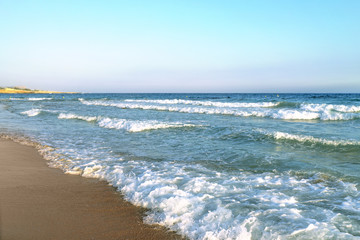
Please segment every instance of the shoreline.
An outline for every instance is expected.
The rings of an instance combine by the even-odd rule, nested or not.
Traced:
[[[143,239],[183,239],[181,236],[159,225],[148,225],[143,222],[142,218],[146,210],[135,206],[124,200],[120,193],[116,191],[114,187],[108,185],[107,182],[96,179],[90,179],[79,176],[65,174],[59,169],[47,167],[47,162],[33,146],[26,146],[8,139],[0,138],[0,240],[21,239]]]
[[[42,90],[31,89],[25,88],[8,87],[2,88],[4,87],[0,87],[0,94],[75,94],[79,92],[62,92],[58,91]]]

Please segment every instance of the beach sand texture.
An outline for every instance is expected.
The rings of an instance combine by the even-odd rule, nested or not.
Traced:
[[[61,170],[49,168],[45,161],[33,147],[25,146],[6,140],[0,139],[0,240],[43,239],[181,239],[181,237],[159,226],[152,226],[142,223],[142,214],[144,210],[134,206],[122,199],[121,195],[105,182],[94,179],[88,179],[77,176],[63,174]]]

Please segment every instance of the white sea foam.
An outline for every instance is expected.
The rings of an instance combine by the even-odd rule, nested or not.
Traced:
[[[25,100],[30,101],[42,101],[47,100],[51,100],[54,98],[47,98],[43,97],[41,98],[37,97],[25,98],[15,98],[11,97],[8,99],[12,100],[23,101],[27,101]]]
[[[343,105],[321,104],[301,104],[300,109],[302,109],[306,111],[315,113],[319,115],[319,119],[324,120],[349,120],[356,119],[360,118],[360,106],[353,106],[355,105],[349,106]]]
[[[279,109],[280,110],[273,111],[268,115],[271,117],[277,119],[296,120],[310,120],[319,119],[320,115],[319,113],[310,112],[306,111],[297,110],[293,110]]]
[[[32,117],[36,116],[41,113],[41,110],[39,109],[33,109],[29,110],[26,111],[22,112],[21,113],[21,114],[26,115],[30,117]]]
[[[108,159],[88,158],[83,155],[77,155],[81,149],[57,150],[36,144],[36,146],[54,166],[61,167],[68,173],[90,178],[98,178],[106,180],[112,185],[121,190],[126,199],[139,206],[146,207],[153,210],[146,215],[145,222],[164,225],[194,240],[203,239],[324,239],[332,238],[339,239],[357,239],[359,231],[357,220],[338,213],[340,211],[353,211],[358,214],[360,207],[360,195],[355,185],[317,174],[312,176],[300,177],[290,173],[279,174],[270,172],[260,173],[249,173],[240,171],[233,175],[221,176],[198,164],[192,164],[191,168],[197,171],[190,171],[186,164],[165,162],[121,161],[114,159]],[[317,199],[323,200],[342,197],[341,201],[331,203],[333,208],[325,208],[315,202],[311,204],[303,200],[309,198],[309,192]],[[71,160],[64,157],[59,151],[69,156],[73,156]]]
[[[334,140],[312,137],[314,136],[299,135],[282,132],[277,131],[273,132],[259,129],[258,132],[259,132],[278,140],[291,140],[300,142],[317,143],[325,145],[338,146],[339,146],[360,145],[360,141],[350,140],[341,140],[343,139]]]
[[[106,106],[115,107],[126,109],[137,109],[150,110],[165,111],[186,113],[209,114],[232,115],[236,116],[249,117],[265,117],[277,119],[296,120],[311,120],[323,118],[321,119],[326,120],[339,120],[340,117],[334,118],[334,115],[329,116],[321,115],[320,113],[298,109],[299,110],[289,109],[280,109],[258,108],[245,108],[240,109],[236,108],[214,107],[207,107],[187,106],[189,107],[181,106],[172,106],[160,105],[146,104],[132,103],[118,102],[108,101],[94,100],[92,101],[80,100],[83,104],[88,105]],[[351,119],[357,116],[353,116],[348,118]],[[344,115],[341,119],[345,119]]]
[[[204,114],[211,114],[232,115],[246,117],[265,117],[277,119],[292,120],[315,120],[317,119],[327,121],[351,120],[360,118],[360,106],[331,105],[327,104],[301,104],[299,108],[271,108],[279,105],[281,102],[240,103],[203,101],[184,100],[180,99],[154,100],[127,99],[123,101],[93,100],[88,101],[83,99],[79,99],[83,104],[88,105],[108,106],[126,109],[137,109],[163,111]],[[179,104],[187,105],[189,106],[182,106]]]
[[[172,105],[177,104],[194,105],[209,106],[218,107],[239,108],[258,108],[265,107],[263,108],[276,106],[280,103],[268,102],[251,103],[241,102],[225,102],[203,101],[186,100],[180,99],[174,99],[154,100],[130,99],[126,99],[125,102],[146,103],[165,104]]]
[[[82,176],[105,179],[122,191],[126,199],[139,206],[155,209],[145,218],[145,222],[162,224],[185,235],[191,239],[284,239],[295,236],[297,237],[312,236],[312,239],[323,239],[329,236],[341,237],[354,237],[346,232],[340,232],[331,221],[338,214],[312,204],[311,209],[306,205],[307,213],[303,214],[302,209],[306,206],[296,198],[311,192],[319,196],[328,198],[347,188],[347,183],[336,181],[331,183],[331,188],[322,182],[314,184],[312,180],[319,177],[299,179],[290,175],[277,175],[272,173],[252,174],[241,173],[231,178],[226,178],[211,177],[210,171],[196,164],[191,167],[198,168],[204,174],[196,175],[187,171],[183,165],[178,164],[160,163],[136,161],[125,162],[123,166],[119,164],[104,165],[99,161],[90,165],[78,166],[76,172],[82,172]],[[349,205],[359,208],[358,196],[344,198],[344,203],[339,203],[336,208],[347,209]],[[323,222],[309,217],[309,211],[313,214],[322,214]],[[291,196],[283,193],[293,191],[298,192],[299,196]],[[345,231],[352,231],[351,226],[343,224]],[[275,219],[278,223],[274,225],[271,219]],[[322,233],[316,236],[315,232]],[[241,210],[239,214],[235,209]],[[158,171],[152,169],[163,169]],[[136,176],[133,171],[137,172]]]
[[[346,113],[353,113],[360,112],[360,106],[353,106],[355,105],[350,106],[342,105],[324,104],[301,104],[301,108],[308,111],[317,112],[332,111],[336,111]]]
[[[91,116],[83,116],[75,114],[69,113],[60,113],[58,117],[60,119],[74,119],[81,120],[89,122],[96,121],[100,127],[112,129],[119,129],[125,130],[129,132],[138,132],[150,130],[163,129],[168,128],[191,127],[197,127],[201,125],[190,124],[178,122],[163,122],[155,120],[134,120],[120,119],[104,117],[98,116],[99,117]]]
[[[108,128],[121,129],[131,132],[139,132],[149,130],[161,129],[168,128],[189,127],[194,127],[197,125],[189,124],[185,124],[178,122],[161,122],[154,120],[148,120],[144,121],[136,120],[116,119],[104,118],[98,121],[98,123],[100,127]]]
[[[57,113],[60,111],[56,110],[52,110],[40,109],[32,109],[25,111],[21,112],[21,114],[29,116],[29,117],[33,117],[39,115],[39,114],[44,112],[45,113]]]
[[[51,100],[54,98],[29,98],[26,100],[33,101],[40,101],[47,100]]]
[[[68,113],[60,113],[58,117],[60,119],[75,119],[82,120],[90,122],[92,121],[96,121],[101,118],[97,117],[94,117],[84,116]]]
[[[13,100],[17,101],[16,100],[22,101],[20,100],[27,100],[24,98],[15,98],[11,97],[8,99]]]

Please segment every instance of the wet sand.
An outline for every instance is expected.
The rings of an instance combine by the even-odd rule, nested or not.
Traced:
[[[0,240],[45,239],[92,239],[96,240],[107,239],[181,239],[180,236],[162,227],[154,225],[147,225],[142,222],[142,217],[144,210],[123,200],[120,194],[105,182],[94,179],[88,179],[77,176],[64,174],[61,170],[49,168],[46,164],[46,160],[41,157],[35,148],[18,144],[8,140],[0,139]]]

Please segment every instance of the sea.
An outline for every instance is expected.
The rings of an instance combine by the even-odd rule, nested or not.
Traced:
[[[140,94],[0,94],[0,132],[2,137],[37,147],[46,160],[49,166],[62,169],[66,173],[104,180],[121,192],[126,200],[133,204],[149,209],[143,219],[146,223],[163,225],[190,239],[360,239],[360,94]]]

